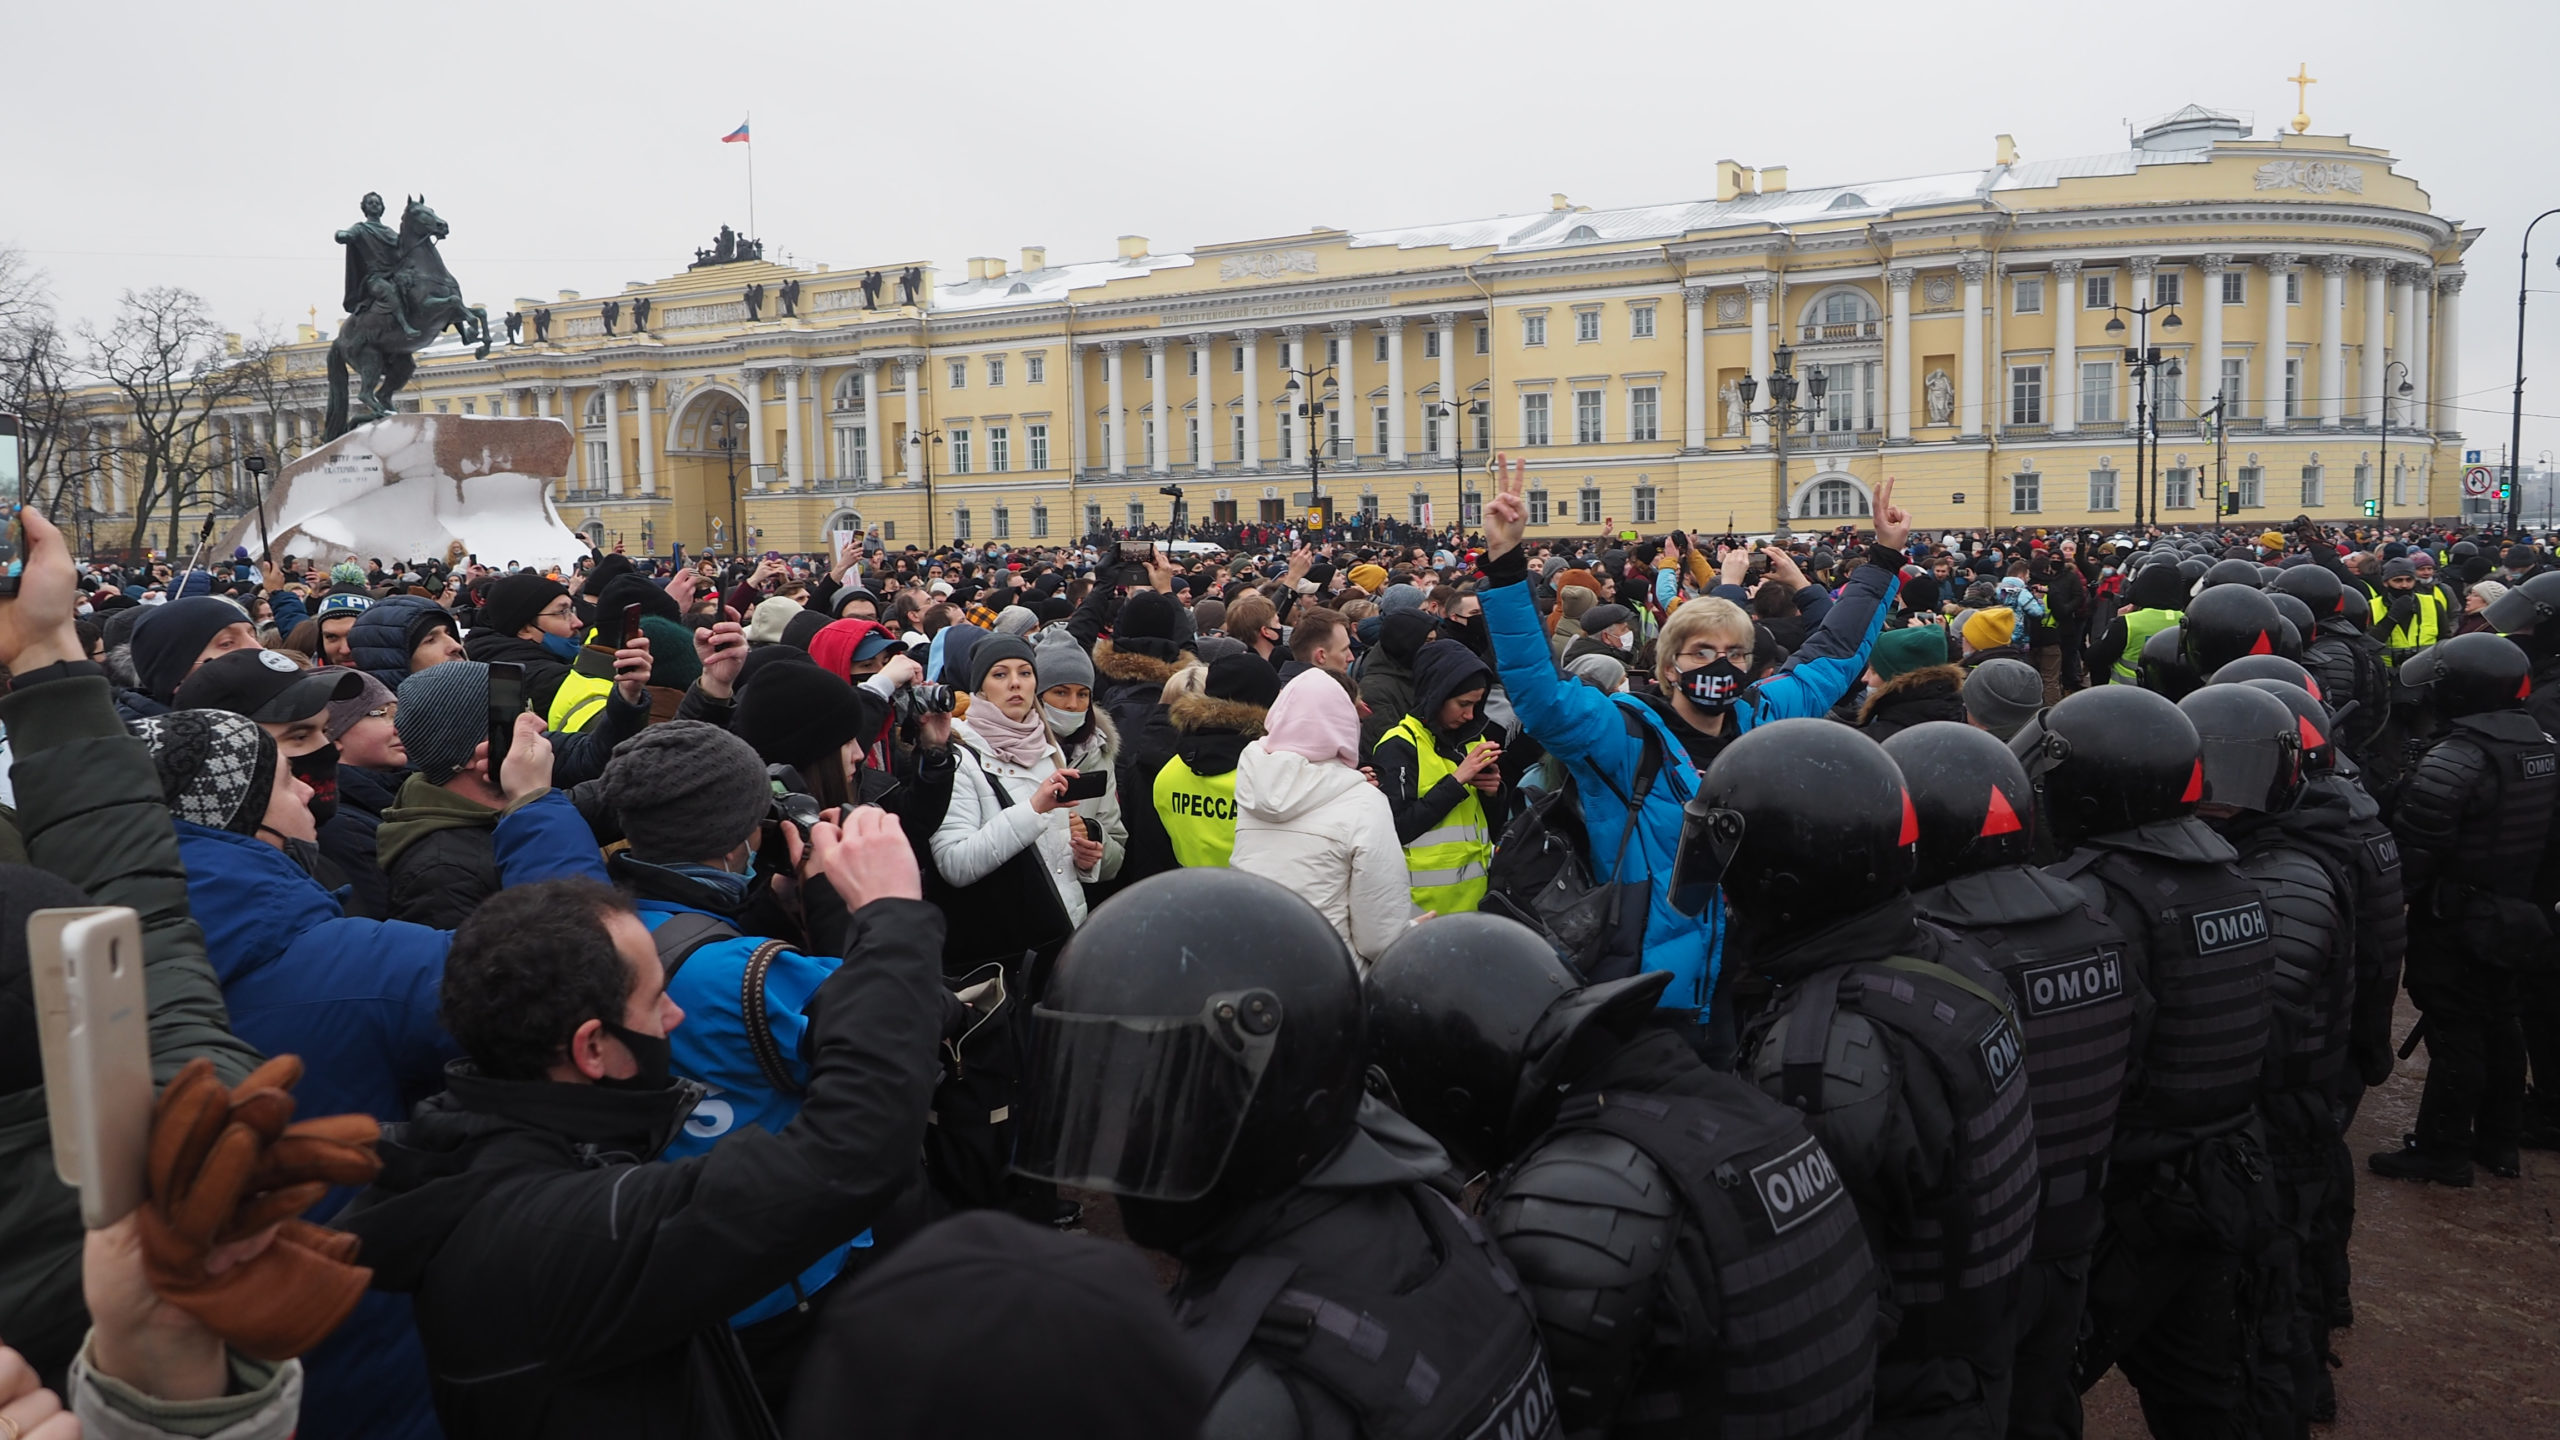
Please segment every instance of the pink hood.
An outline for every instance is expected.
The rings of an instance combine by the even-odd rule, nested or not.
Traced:
[[[1296,755],[1315,762],[1334,761],[1356,770],[1359,764],[1359,720],[1355,706],[1337,679],[1321,669],[1309,669],[1288,683],[1267,714],[1265,738],[1258,742],[1266,751]]]

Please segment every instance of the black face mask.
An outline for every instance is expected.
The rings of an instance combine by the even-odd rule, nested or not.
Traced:
[[[338,766],[340,755],[338,747],[333,743],[305,755],[294,757],[288,762],[292,774],[312,789],[309,807],[315,826],[326,826],[338,810]]]
[[[1486,637],[1480,623],[1472,618],[1445,617],[1439,623],[1438,628],[1442,638],[1454,640],[1466,646],[1471,652],[1481,656],[1486,651]]]
[[[1711,714],[1720,714],[1730,710],[1740,695],[1747,673],[1727,658],[1719,657],[1707,664],[1684,672],[1680,677],[1680,688],[1693,705]]]
[[[634,1032],[615,1022],[600,1019],[603,1028],[620,1041],[633,1057],[638,1067],[636,1075],[625,1078],[602,1077],[595,1082],[600,1087],[644,1092],[665,1090],[672,1084],[671,1043],[667,1037]]]

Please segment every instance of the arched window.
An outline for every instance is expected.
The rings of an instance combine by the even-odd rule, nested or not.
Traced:
[[[1833,211],[1866,208],[1869,203],[1863,196],[1856,192],[1850,191],[1837,196],[1826,208]]]
[[[1861,293],[1841,289],[1828,294],[1821,303],[1820,320],[1823,324],[1844,324],[1862,321],[1870,317],[1872,308]]]
[[[606,410],[606,394],[601,388],[588,397],[584,410],[584,425],[588,427],[600,427],[605,424]]]
[[[1570,229],[1563,238],[1568,242],[1597,240],[1599,237],[1594,227],[1587,224],[1578,224]]]
[[[601,520],[590,520],[581,527],[581,531],[592,545],[601,550],[605,543],[606,532]]]
[[[1828,479],[1816,483],[1807,490],[1799,506],[1798,518],[1844,519],[1868,514],[1868,505],[1865,493],[1850,481],[1843,479]]]
[[[863,377],[861,370],[847,371],[834,388],[832,407],[835,411],[854,411],[864,408],[865,400]]]

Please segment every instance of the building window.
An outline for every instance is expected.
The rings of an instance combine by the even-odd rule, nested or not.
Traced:
[[[2244,508],[2263,508],[2263,468],[2259,466],[2241,466],[2235,471],[2236,487],[2239,504]]]
[[[991,388],[1005,385],[1006,362],[1003,356],[991,356],[986,360],[987,374],[987,383]]]
[[[2182,283],[2181,272],[2174,270],[2156,271],[2152,278],[2152,305],[2159,307],[2174,306],[2181,303]]]
[[[2244,271],[2226,270],[2220,276],[2220,302],[2226,305],[2239,305],[2245,303],[2246,276]]]
[[[1427,493],[1418,491],[1409,495],[1409,523],[1417,527],[1426,526],[1430,523],[1431,496]]]
[[[2394,464],[2392,483],[2392,502],[2395,507],[2402,507],[2408,505],[2408,474],[2405,462]]]
[[[1232,355],[1231,372],[1236,373],[1242,373],[1245,369],[1245,347],[1239,344],[1232,347]]]
[[[1045,503],[1035,502],[1031,511],[1032,529],[1032,537],[1036,539],[1049,538],[1049,513]]]
[[[1531,314],[1523,317],[1523,345],[1530,347],[1543,346],[1546,342],[1546,316]]]
[[[1248,460],[1245,416],[1239,413],[1232,417],[1232,436],[1235,460],[1241,464]]]
[[[968,375],[968,366],[965,360],[948,361],[948,388],[953,389],[966,388]]]
[[[1389,333],[1381,329],[1374,337],[1374,361],[1383,365],[1389,361]]]
[[[1651,442],[1659,439],[1659,392],[1656,386],[1633,387],[1630,392],[1630,413],[1629,438],[1634,441]]]
[[[450,402],[440,399],[433,402],[435,413],[442,414],[450,413]]]
[[[1424,359],[1438,359],[1442,352],[1441,330],[1435,327],[1424,332],[1425,346]]]
[[[1542,392],[1522,396],[1522,444],[1533,446],[1544,446],[1551,443],[1549,407],[1551,398]]]
[[[1025,357],[1027,383],[1040,384],[1045,382],[1045,357],[1036,354]]]
[[[1085,507],[1085,531],[1087,535],[1097,535],[1103,530],[1102,509],[1099,503],[1088,503]]]
[[[1114,427],[1108,419],[1100,422],[1100,432],[1097,452],[1103,459],[1106,464],[1111,453]]]
[[[1390,438],[1390,409],[1385,406],[1375,406],[1373,410],[1373,426],[1376,453],[1382,456],[1389,454]]]
[[[461,402],[462,408],[461,413],[467,416],[477,414],[476,400],[466,399]]]
[[[1490,448],[1490,415],[1488,410],[1479,409],[1474,416],[1474,432],[1475,436],[1473,448],[1483,450]]]
[[[2110,361],[2082,363],[2080,367],[2080,386],[2078,398],[2078,419],[2080,423],[2103,423],[2113,420],[2114,380],[2114,363]]]
[[[1577,390],[1574,394],[1576,444],[1602,444],[1604,437],[1602,415],[1604,393],[1597,390]]]
[[[1469,488],[1461,493],[1461,525],[1472,530],[1482,524],[1482,492]]]
[[[2297,305],[2301,304],[2302,274],[2298,269],[2286,272],[2286,304]]]
[[[2184,368],[2173,370],[2164,367],[2156,372],[2153,379],[2155,414],[2177,417],[2183,413],[2184,397]]]
[[[2176,467],[2165,470],[2163,481],[2163,508],[2188,509],[2193,507],[2193,471],[2186,467]]]
[[[2353,470],[2354,502],[2360,508],[2373,499],[2373,472],[2370,463],[2358,463]]]
[[[1011,471],[1010,431],[1008,426],[990,425],[987,431],[989,470],[995,473],[1002,473]]]
[[[1199,418],[1195,416],[1186,418],[1187,461],[1195,466],[1202,462],[1201,431]]]
[[[1639,485],[1634,492],[1634,522],[1640,525],[1650,525],[1656,523],[1658,518],[1658,490],[1652,485]]]
[[[1838,519],[1869,513],[1866,497],[1847,480],[1831,479],[1813,485],[1800,503],[1799,516]]]
[[[1601,523],[1601,492],[1594,486],[1586,485],[1578,491],[1578,515],[1579,523],[1586,526],[1596,526]]]
[[[2014,302],[2013,313],[2021,315],[2040,314],[2043,308],[2044,283],[2041,278],[2026,277],[2017,279],[2014,284]]]
[[[598,490],[607,489],[611,487],[610,448],[609,441],[596,440],[587,442],[585,471],[588,488]]]
[[[1289,460],[1294,459],[1295,426],[1285,418],[1279,418],[1275,425],[1278,459]]]
[[[2088,508],[2093,511],[2112,511],[2117,508],[2118,472],[2110,468],[2090,471]]]
[[[1425,453],[1436,453],[1439,448],[1441,429],[1441,417],[1439,405],[1427,403],[1423,409],[1423,448]]]
[[[857,483],[867,482],[867,426],[839,426],[834,429],[835,447],[835,476],[853,479]]]
[[[2301,414],[2300,400],[2301,396],[2302,362],[2299,358],[2289,358],[2285,361],[2284,380],[2284,412],[2287,419],[2299,418]]]
[[[1486,324],[1477,324],[1474,328],[1474,353],[1480,355],[1489,354],[1490,327]]]
[[[1656,306],[1648,304],[1631,307],[1631,338],[1653,338],[1656,333]]]
[[[1549,521],[1550,508],[1548,493],[1542,489],[1530,490],[1527,496],[1529,515],[1527,523],[1533,526],[1545,526]]]
[[[1008,506],[1000,504],[993,508],[992,523],[992,539],[1005,540],[1011,538],[1010,513]]]
[[[1186,376],[1195,377],[1200,374],[1200,348],[1196,346],[1186,347]]]
[[[2039,364],[2012,366],[2010,372],[2012,395],[2009,423],[2013,425],[2032,425],[2044,423],[2044,367]]]
[[[892,520],[883,522],[881,528],[882,533],[881,538],[885,541],[894,543],[897,539],[896,522]]]
[[[1144,500],[1133,499],[1127,502],[1127,528],[1134,530],[1144,527],[1146,523]]]
[[[836,389],[835,409],[850,410],[862,407],[865,395],[863,374],[857,370],[848,372],[839,383]]]
[[[2014,475],[2012,479],[2012,509],[2014,513],[2040,513],[2040,477],[2031,471]]]
[[[2244,358],[2226,357],[2221,362],[2221,378],[2220,399],[2225,403],[2224,416],[2228,419],[2244,418],[2248,412],[2246,380],[2246,362]]]
[[[972,515],[970,510],[963,508],[954,511],[954,538],[964,542],[972,539]]]
[[[1142,352],[1142,372],[1139,378],[1143,380],[1150,380],[1155,379],[1156,353],[1152,348]]]
[[[1037,471],[1049,469],[1049,443],[1048,426],[1044,423],[1032,423],[1027,426],[1028,463],[1030,469]]]
[[[1359,499],[1359,518],[1364,525],[1373,525],[1377,522],[1379,510],[1378,498],[1373,494],[1363,494]]]
[[[1581,343],[1596,343],[1600,338],[1600,316],[1597,310],[1578,310],[1575,315],[1576,329],[1576,342]]]
[[[2084,296],[2082,308],[2088,310],[2107,310],[2113,307],[2112,288],[2113,275],[2110,271],[2083,275]]]
[[[1156,421],[1151,417],[1142,419],[1142,450],[1139,458],[1151,466],[1156,452]]]
[[[1325,453],[1330,456],[1341,456],[1344,452],[1345,438],[1343,432],[1345,408],[1336,396],[1336,402],[1326,407]]]
[[[1340,342],[1339,338],[1327,338],[1326,362],[1328,366],[1337,366],[1341,363]]]
[[[2324,504],[2324,484],[2323,467],[2316,465],[2303,465],[2300,474],[2300,505],[2306,510],[2318,508]]]
[[[964,427],[949,431],[949,447],[952,474],[963,475],[972,473],[971,431]]]

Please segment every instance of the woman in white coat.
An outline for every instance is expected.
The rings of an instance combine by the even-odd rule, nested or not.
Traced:
[[[1388,800],[1359,770],[1359,721],[1351,698],[1331,671],[1305,670],[1286,685],[1267,715],[1265,738],[1246,746],[1238,758],[1236,793],[1238,822],[1231,867],[1276,881],[1314,904],[1343,936],[1365,968],[1391,945],[1414,914],[1406,862]]]

